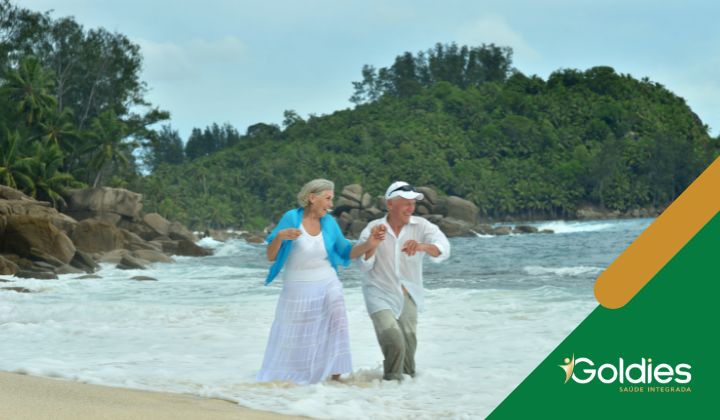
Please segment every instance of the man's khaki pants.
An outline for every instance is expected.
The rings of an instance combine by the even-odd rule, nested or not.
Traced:
[[[393,312],[389,309],[376,312],[371,315],[377,338],[384,356],[384,380],[403,380],[403,373],[415,377],[415,363],[414,358],[417,345],[417,309],[413,300],[406,293],[403,310],[399,319],[395,319]]]

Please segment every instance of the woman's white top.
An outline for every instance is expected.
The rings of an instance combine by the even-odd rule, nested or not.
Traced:
[[[284,268],[284,281],[313,281],[326,279],[336,275],[336,273],[329,261],[323,238],[322,232],[315,236],[308,234],[301,222],[300,226],[301,234],[294,242]]]

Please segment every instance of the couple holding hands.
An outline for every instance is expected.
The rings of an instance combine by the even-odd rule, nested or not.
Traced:
[[[354,247],[343,235],[336,221],[328,211],[333,207],[334,183],[324,179],[316,179],[305,184],[298,195],[300,207],[286,212],[267,239],[267,258],[273,262],[265,284],[272,282],[282,270],[283,283],[261,370],[256,377],[258,381],[287,381],[299,384],[311,384],[352,372],[347,313],[337,269],[339,265],[347,266],[355,259],[364,275],[362,286],[365,303],[384,357],[384,380],[403,380],[403,374],[415,376],[415,352],[417,344],[417,311],[424,306],[422,268],[424,254],[428,254],[433,262],[445,261],[450,255],[450,244],[438,227],[424,218],[413,216],[416,201],[425,198],[406,182],[394,182],[385,193],[387,215],[371,222],[365,227]]]

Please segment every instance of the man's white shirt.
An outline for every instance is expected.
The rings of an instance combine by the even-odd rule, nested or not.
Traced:
[[[396,318],[400,317],[404,303],[402,287],[403,285],[421,311],[424,306],[423,271],[423,260],[426,252],[418,252],[412,257],[401,251],[404,244],[409,240],[414,240],[420,243],[436,245],[441,254],[437,257],[428,256],[432,262],[441,262],[450,257],[450,245],[448,239],[437,226],[421,217],[411,216],[409,223],[402,228],[398,237],[388,223],[386,216],[370,222],[361,233],[357,243],[362,243],[367,240],[373,227],[380,224],[385,224],[387,230],[385,239],[380,243],[372,257],[366,260],[363,254],[358,259],[360,270],[364,272],[363,287],[363,292],[367,309],[369,314],[388,309],[392,310]]]

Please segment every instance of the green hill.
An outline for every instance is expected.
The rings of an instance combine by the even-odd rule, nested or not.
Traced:
[[[391,67],[376,70],[366,65],[363,82],[356,82],[355,108],[304,120],[292,112],[286,112],[285,128],[258,123],[224,149],[181,165],[159,165],[153,174],[143,178],[132,187],[145,194],[146,207],[194,226],[262,226],[290,207],[301,184],[315,177],[334,179],[338,187],[358,182],[371,192],[379,195],[392,180],[402,179],[418,185],[430,185],[445,193],[464,197],[477,204],[483,217],[573,217],[579,205],[593,205],[612,210],[665,206],[677,197],[718,153],[718,141],[709,136],[708,129],[682,100],[660,84],[616,73],[611,67],[595,67],[584,71],[559,69],[546,80],[511,69],[510,50],[489,45],[475,48],[437,45],[435,49],[413,56],[409,53],[399,56]]]

